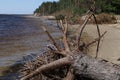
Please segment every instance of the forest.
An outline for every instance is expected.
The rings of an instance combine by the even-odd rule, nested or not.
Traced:
[[[58,13],[62,11],[62,14],[67,13],[74,15],[79,15],[83,14],[89,9],[91,5],[94,5],[95,7],[95,13],[98,13],[96,14],[104,12],[105,13],[116,14],[120,14],[120,0],[59,0],[58,2],[52,1],[54,2],[46,1],[48,2],[44,2],[33,12],[36,13],[40,13],[42,15],[48,15]]]

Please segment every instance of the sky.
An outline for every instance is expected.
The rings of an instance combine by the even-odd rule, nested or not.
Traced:
[[[57,0],[0,0],[0,14],[32,14],[37,7],[39,7],[39,6],[42,2],[51,1],[59,1]]]

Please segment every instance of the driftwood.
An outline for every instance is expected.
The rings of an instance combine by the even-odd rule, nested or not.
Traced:
[[[74,50],[71,50],[71,46],[69,41],[68,40],[67,35],[68,27],[67,18],[65,18],[65,21],[66,25],[64,25],[62,21],[60,21],[61,23],[61,27],[60,27],[63,34],[63,39],[62,39],[64,46],[65,47],[61,49],[55,41],[54,39],[43,25],[43,29],[47,34],[50,40],[54,47],[54,49],[50,46],[48,46],[48,47],[53,55],[60,55],[63,57],[60,57],[50,62],[48,58],[48,60],[47,63],[41,65],[31,72],[30,72],[26,75],[25,75],[20,79],[23,80],[27,80],[33,78],[33,77],[48,71],[51,70],[58,69],[64,66],[68,66],[66,68],[68,69],[64,78],[60,79],[53,79],[56,80],[76,80],[76,76],[77,74],[78,76],[79,77],[84,77],[89,78],[93,80],[120,80],[120,68],[118,65],[117,67],[110,63],[104,62],[104,60],[98,60],[95,58],[91,57],[81,51],[79,47],[81,46],[80,43],[80,41],[83,30],[84,29],[87,23],[92,16],[94,17],[97,26],[98,36],[100,36],[90,43],[84,45],[86,46],[82,46],[86,48],[92,44],[98,42],[97,49],[96,57],[98,56],[98,52],[99,44],[101,39],[104,35],[106,32],[105,33],[101,35],[100,33],[99,26],[97,24],[94,14],[93,10],[90,10],[86,13],[89,14],[85,21],[84,22],[81,28],[83,29],[79,29],[78,34],[76,37],[76,45]],[[41,62],[45,62],[43,61],[41,60]],[[79,78],[77,80],[81,80]]]
[[[30,74],[22,78],[21,80],[25,80],[29,79],[34,76],[40,73],[40,72],[50,70],[61,67],[61,66],[70,65],[71,65],[75,75],[83,76],[94,80],[120,80],[120,66],[114,65],[111,63],[104,62],[103,60],[96,60],[95,58],[88,56],[87,55],[80,52],[76,53],[78,54],[73,53],[76,55],[72,56],[68,56],[64,58],[57,60],[48,64],[44,65],[40,67]],[[73,77],[74,77],[69,71],[68,73],[68,77],[67,77],[63,80],[74,80]]]
[[[74,73],[74,74],[81,75],[85,77],[92,78],[90,79],[97,80],[120,80],[120,66],[117,66],[116,64],[116,66],[110,63],[105,62],[100,60],[97,60],[89,56],[87,56],[83,54],[79,55],[75,57],[75,61],[73,65]]]

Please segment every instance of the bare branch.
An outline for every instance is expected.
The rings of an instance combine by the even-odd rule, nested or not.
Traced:
[[[60,49],[57,44],[53,38],[44,26],[42,26],[43,29],[47,34],[49,38],[52,43],[57,49],[59,52],[60,50]]]
[[[43,71],[50,70],[63,66],[67,65],[71,65],[72,61],[72,58],[70,57],[67,57],[60,59],[50,63],[42,66],[37,69],[31,73],[24,77],[19,80],[25,80],[29,79],[34,76],[42,72]]]
[[[85,20],[84,22],[79,29],[79,30],[76,40],[77,45],[77,49],[79,49],[80,42],[81,36],[86,25],[89,20],[92,16],[92,14],[89,14]]]
[[[101,36],[97,38],[93,41],[89,43],[85,46],[86,48],[100,40],[107,32],[106,30]]]
[[[70,47],[68,42],[67,37],[68,25],[67,18],[65,16],[65,22],[66,24],[63,35],[63,41],[65,48],[65,50],[69,52],[70,51]]]
[[[62,32],[64,32],[65,28],[64,23],[63,25],[63,20],[60,20],[61,28],[62,28]]]
[[[51,51],[51,52],[56,54],[60,54],[64,56],[68,56],[69,55],[65,53],[67,52],[63,52],[55,51]]]
[[[67,55],[65,51],[61,51],[55,50],[54,46],[50,45],[47,45],[47,48],[50,49],[51,52],[56,54],[60,54],[64,56],[67,56],[68,54]]]
[[[57,21],[57,25],[60,31],[61,30],[63,34],[65,28],[63,24],[63,20],[55,20]],[[59,26],[59,24],[60,24],[60,25]]]
[[[100,38],[101,35],[99,27],[97,21],[95,14],[94,13],[92,14],[96,24],[97,28],[98,35]],[[97,58],[98,52],[99,51],[100,39],[98,41],[96,52],[96,57],[94,58]]]
[[[65,20],[66,26],[65,27],[64,34],[67,34],[68,28],[67,16],[66,18],[65,16]]]

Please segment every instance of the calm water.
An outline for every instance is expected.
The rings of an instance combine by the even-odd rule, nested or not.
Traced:
[[[43,18],[36,17],[29,15],[0,15],[0,72],[4,71],[4,69],[2,67],[10,66],[14,64],[19,60],[21,60],[23,56],[31,54],[40,54],[40,53],[45,47],[49,42],[47,37],[46,35],[41,28],[42,25],[46,24],[48,29],[52,34],[56,38],[60,36],[60,33],[58,33],[58,29],[56,29],[56,24],[54,24],[50,21],[42,19]]]

